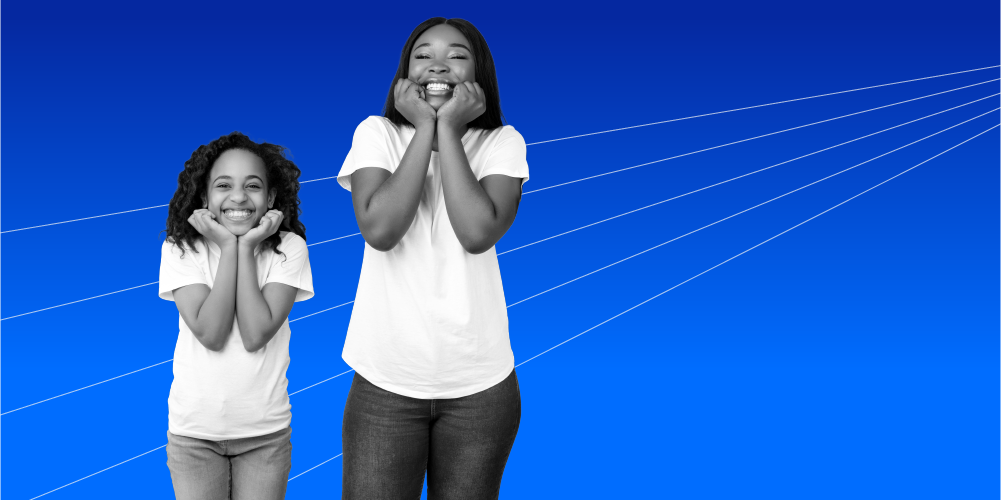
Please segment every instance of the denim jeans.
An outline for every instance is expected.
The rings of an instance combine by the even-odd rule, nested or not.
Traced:
[[[290,427],[273,433],[255,437],[218,441],[205,440],[176,435],[168,431],[167,462],[177,500],[284,500],[291,463]]]
[[[343,446],[343,500],[395,500],[420,498],[426,471],[428,500],[477,499],[498,499],[502,475],[519,427],[521,414],[520,393],[516,375],[513,371],[505,380],[486,390],[462,398],[429,400],[410,398],[378,388],[356,373],[345,406],[342,434]]]

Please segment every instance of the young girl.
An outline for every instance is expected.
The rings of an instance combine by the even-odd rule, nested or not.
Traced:
[[[298,168],[284,156],[282,146],[254,142],[237,131],[196,149],[178,177],[178,188],[170,203],[166,239],[162,247],[159,288],[159,297],[176,302],[179,313],[179,334],[173,361],[174,378],[169,397],[168,465],[177,500],[252,499],[283,499],[291,464],[290,423],[291,417],[286,376],[290,331],[287,319],[293,303],[314,296],[304,228],[299,221]]]
[[[357,127],[351,149],[337,177],[340,184],[351,191],[356,218],[367,244],[343,357],[356,372],[345,407],[343,425],[343,499],[419,499],[426,472],[428,499],[477,499],[498,497],[502,474],[520,424],[520,396],[509,339],[505,300],[494,246],[515,220],[523,182],[528,179],[525,141],[512,127],[503,125],[493,60],[484,38],[472,24],[460,19],[431,18],[418,26],[408,38],[381,117],[369,117]]]

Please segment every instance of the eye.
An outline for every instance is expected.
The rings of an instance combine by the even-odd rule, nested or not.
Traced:
[[[227,183],[223,183],[218,183],[216,186],[216,188],[221,189],[226,189],[230,187],[231,186]]]
[[[455,54],[451,54],[448,59],[468,59],[468,57],[464,54],[459,53]]]
[[[430,59],[430,55],[429,55],[425,53],[418,53],[420,54],[415,54],[414,57],[416,59]]]
[[[251,183],[247,185],[248,190],[249,189],[260,189],[260,188],[259,184],[255,183]]]

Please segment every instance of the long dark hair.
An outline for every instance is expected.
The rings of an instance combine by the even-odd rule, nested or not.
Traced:
[[[187,220],[195,210],[201,208],[208,185],[208,176],[214,163],[223,152],[232,149],[245,150],[261,158],[265,165],[268,188],[277,190],[273,208],[283,211],[284,217],[281,229],[293,232],[305,239],[305,228],[298,218],[300,214],[298,192],[300,185],[298,178],[301,172],[297,166],[285,156],[286,149],[282,146],[266,143],[256,143],[240,132],[234,132],[197,148],[184,165],[184,169],[178,176],[178,187],[169,204],[166,231],[167,240],[178,246],[183,254],[186,247],[194,251],[194,242],[202,236]],[[278,253],[283,253],[276,247],[282,239],[277,231],[261,243],[262,250],[271,249]]]
[[[493,129],[504,125],[504,119],[501,110],[496,72],[493,59],[486,41],[474,25],[467,20],[456,18],[448,19],[441,17],[435,17],[422,22],[412,31],[403,48],[398,69],[390,85],[383,116],[397,125],[413,125],[395,108],[394,91],[397,80],[408,78],[410,57],[417,39],[428,29],[436,25],[446,24],[455,28],[470,42],[474,64],[475,80],[484,91],[486,108],[485,112],[467,125],[472,128]]]

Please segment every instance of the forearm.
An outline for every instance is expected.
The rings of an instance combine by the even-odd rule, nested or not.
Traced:
[[[221,255],[218,270],[212,287],[208,295],[197,311],[193,325],[188,325],[190,330],[204,347],[214,351],[222,350],[232,330],[235,313],[237,266],[237,259],[236,242],[231,245],[220,247]]]
[[[274,311],[265,298],[258,281],[257,265],[253,246],[241,244],[238,247],[238,268],[236,280],[236,317],[238,322],[241,339],[245,348],[249,352],[255,352],[267,344],[285,322],[287,315],[281,315],[279,311]]]
[[[413,221],[420,202],[430,160],[434,130],[433,126],[423,126],[418,128],[397,168],[367,199],[359,200],[355,203],[355,210],[360,229],[367,242],[376,249],[387,251],[394,247],[403,237]]]
[[[494,245],[504,233],[509,226],[499,212],[495,204],[482,187],[470,168],[461,140],[462,134],[439,127],[438,142],[442,174],[442,183],[446,208],[450,222],[457,237],[465,249],[472,253],[481,253]]]

